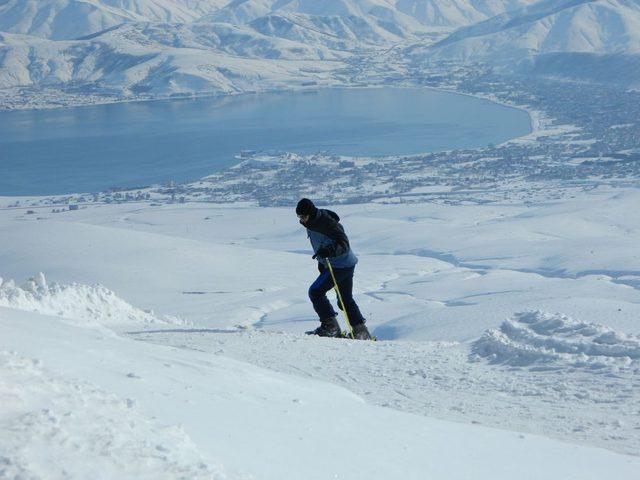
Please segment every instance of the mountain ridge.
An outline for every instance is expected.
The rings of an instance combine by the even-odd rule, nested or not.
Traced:
[[[71,40],[94,34],[122,23],[146,21],[155,22],[192,22],[201,16],[214,11],[226,4],[228,0],[49,0],[6,0],[0,7],[0,31],[37,36],[54,40]]]
[[[579,79],[587,72],[582,68],[577,68],[580,61],[602,71],[594,71],[584,78],[606,78],[606,66],[618,55],[617,62],[624,62],[628,67],[628,71],[618,68],[622,76],[611,77],[612,81],[631,85],[639,83],[635,73],[640,62],[640,4],[633,0],[542,0],[528,7],[499,15],[484,22],[460,29],[444,39],[431,45],[414,44],[406,49],[406,53],[416,61],[456,61],[461,62],[478,61],[494,64],[504,71],[524,73],[539,73],[544,71],[551,75]],[[603,62],[603,56],[608,56],[608,60]],[[564,73],[563,62],[567,67]]]

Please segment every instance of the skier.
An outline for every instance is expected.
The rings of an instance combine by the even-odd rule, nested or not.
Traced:
[[[308,198],[303,198],[297,203],[296,211],[299,221],[307,230],[307,234],[314,252],[313,259],[318,259],[318,269],[320,274],[309,289],[309,296],[314,308],[320,319],[321,324],[317,329],[305,333],[326,337],[341,337],[341,331],[336,312],[327,298],[326,293],[334,287],[332,276],[327,264],[327,259],[331,264],[342,299],[338,301],[338,307],[347,313],[355,339],[370,340],[371,336],[365,325],[365,321],[352,295],[354,269],[358,259],[352,251],[347,237],[336,213],[329,210],[319,209]]]

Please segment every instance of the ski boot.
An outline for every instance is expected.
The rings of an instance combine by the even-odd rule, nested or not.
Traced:
[[[352,325],[353,335],[353,339],[360,340],[371,340],[373,339],[364,323],[360,323]]]
[[[316,329],[311,331],[307,331],[306,334],[311,335],[315,335],[323,337],[333,337],[338,338],[342,336],[342,333],[336,317],[329,317],[325,319],[321,319],[321,325]]]

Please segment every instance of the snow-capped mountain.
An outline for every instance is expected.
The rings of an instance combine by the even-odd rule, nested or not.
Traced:
[[[481,21],[501,13],[534,3],[537,0],[358,0],[234,0],[211,16],[217,20],[234,23],[247,23],[260,17],[273,14],[300,13],[317,16],[331,16],[364,18],[377,22],[379,26],[397,34],[398,29],[412,31],[428,27],[432,29],[437,27],[449,29],[457,28]]]
[[[512,71],[625,83],[636,84],[640,67],[640,3],[633,0],[231,0],[0,0],[0,88],[39,86],[53,89],[79,86],[87,91],[133,95],[137,92],[162,95],[177,93],[226,93],[269,88],[330,81],[330,72],[339,70],[343,60],[372,50],[418,42],[402,50],[405,57],[421,63],[436,60],[475,61],[490,62]],[[305,62],[316,62],[310,69]]]
[[[203,16],[211,15],[210,21],[244,24],[267,15],[305,14],[314,16],[347,18],[348,23],[366,22],[375,24],[377,29],[389,32],[394,36],[404,37],[407,31],[420,30],[422,26],[456,28],[487,19],[491,16],[529,4],[535,0],[422,0],[222,0],[4,0],[0,5],[0,31],[32,35],[52,39],[75,39],[102,31],[122,23],[141,21],[172,23],[182,23],[191,22]]]
[[[526,70],[553,71],[562,74],[563,70],[598,75],[614,63],[622,62],[631,68],[639,63],[640,45],[640,3],[636,0],[543,0],[523,9],[499,15],[489,20],[459,30],[437,44],[427,47],[413,47],[408,51],[419,58],[471,61],[486,61]]]
[[[532,53],[537,54],[564,51],[595,53],[640,53],[640,3],[634,0],[545,0],[521,10],[496,16],[488,21],[459,30],[436,46],[443,50],[450,45],[461,55],[483,55],[490,56],[501,55],[508,56]],[[479,44],[492,50],[479,49]]]
[[[148,46],[161,51],[168,48],[185,50],[189,49],[208,50],[246,58],[300,60],[334,60],[347,57],[348,53],[334,51],[324,45],[323,38],[319,38],[314,42],[299,41],[261,33],[249,25],[236,25],[221,23],[166,24],[156,23],[145,23],[124,25],[100,35],[96,40],[117,44],[124,42]],[[179,54],[189,55],[188,50]]]
[[[0,31],[24,34],[53,39],[74,39],[93,34],[122,23],[139,21],[162,22],[190,22],[225,5],[228,0],[6,0],[0,3]]]
[[[265,35],[279,37],[300,42],[311,45],[324,45],[331,49],[342,50],[352,50],[362,44],[379,45],[398,42],[411,37],[409,33],[404,31],[391,32],[387,29],[383,28],[370,18],[357,16],[324,16],[295,13],[288,13],[284,14],[271,14],[257,18],[248,24],[257,31]]]
[[[335,61],[350,55],[345,52],[336,52],[320,46],[314,47],[284,39],[265,36],[248,27],[220,24],[166,29],[160,24],[141,23],[121,26],[87,40],[53,41],[30,36],[0,33],[0,85],[4,88],[23,86],[57,87],[91,85],[91,91],[127,96],[144,93],[159,95],[204,92],[222,94],[276,88],[308,82],[322,82],[325,72],[336,67]],[[289,60],[275,63],[274,59]],[[319,64],[317,60],[330,60]]]
[[[423,25],[414,18],[399,11],[387,0],[326,0],[322,1],[312,0],[235,0],[215,13],[211,14],[208,18],[213,21],[237,24],[249,23],[259,18],[271,15],[285,15],[293,13],[324,17],[338,17],[352,19],[359,19],[376,26],[376,28],[398,37],[405,37],[410,33],[424,30]]]
[[[511,11],[533,3],[538,0],[469,0],[465,1],[421,0],[394,0],[394,5],[397,10],[416,19],[425,25],[434,27],[436,26],[452,28],[457,28],[482,21],[504,12]]]

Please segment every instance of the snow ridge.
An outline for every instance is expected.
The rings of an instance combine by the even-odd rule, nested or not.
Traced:
[[[4,281],[0,276],[0,306],[62,317],[79,326],[93,326],[98,325],[109,326],[129,324],[141,325],[173,323],[180,323],[176,318],[158,318],[151,312],[144,311],[136,308],[117,296],[114,292],[99,284],[91,286],[73,283],[69,285],[63,285],[55,283],[48,285],[44,273],[40,273],[21,286],[17,286],[13,280]]]
[[[537,311],[519,313],[503,323],[499,329],[488,330],[482,337],[473,344],[472,357],[477,360],[484,358],[493,363],[517,366],[529,366],[537,364],[555,364],[561,366],[579,367],[596,370],[638,369],[640,365],[640,336],[624,334],[602,325],[576,321],[565,315],[551,314]]]

